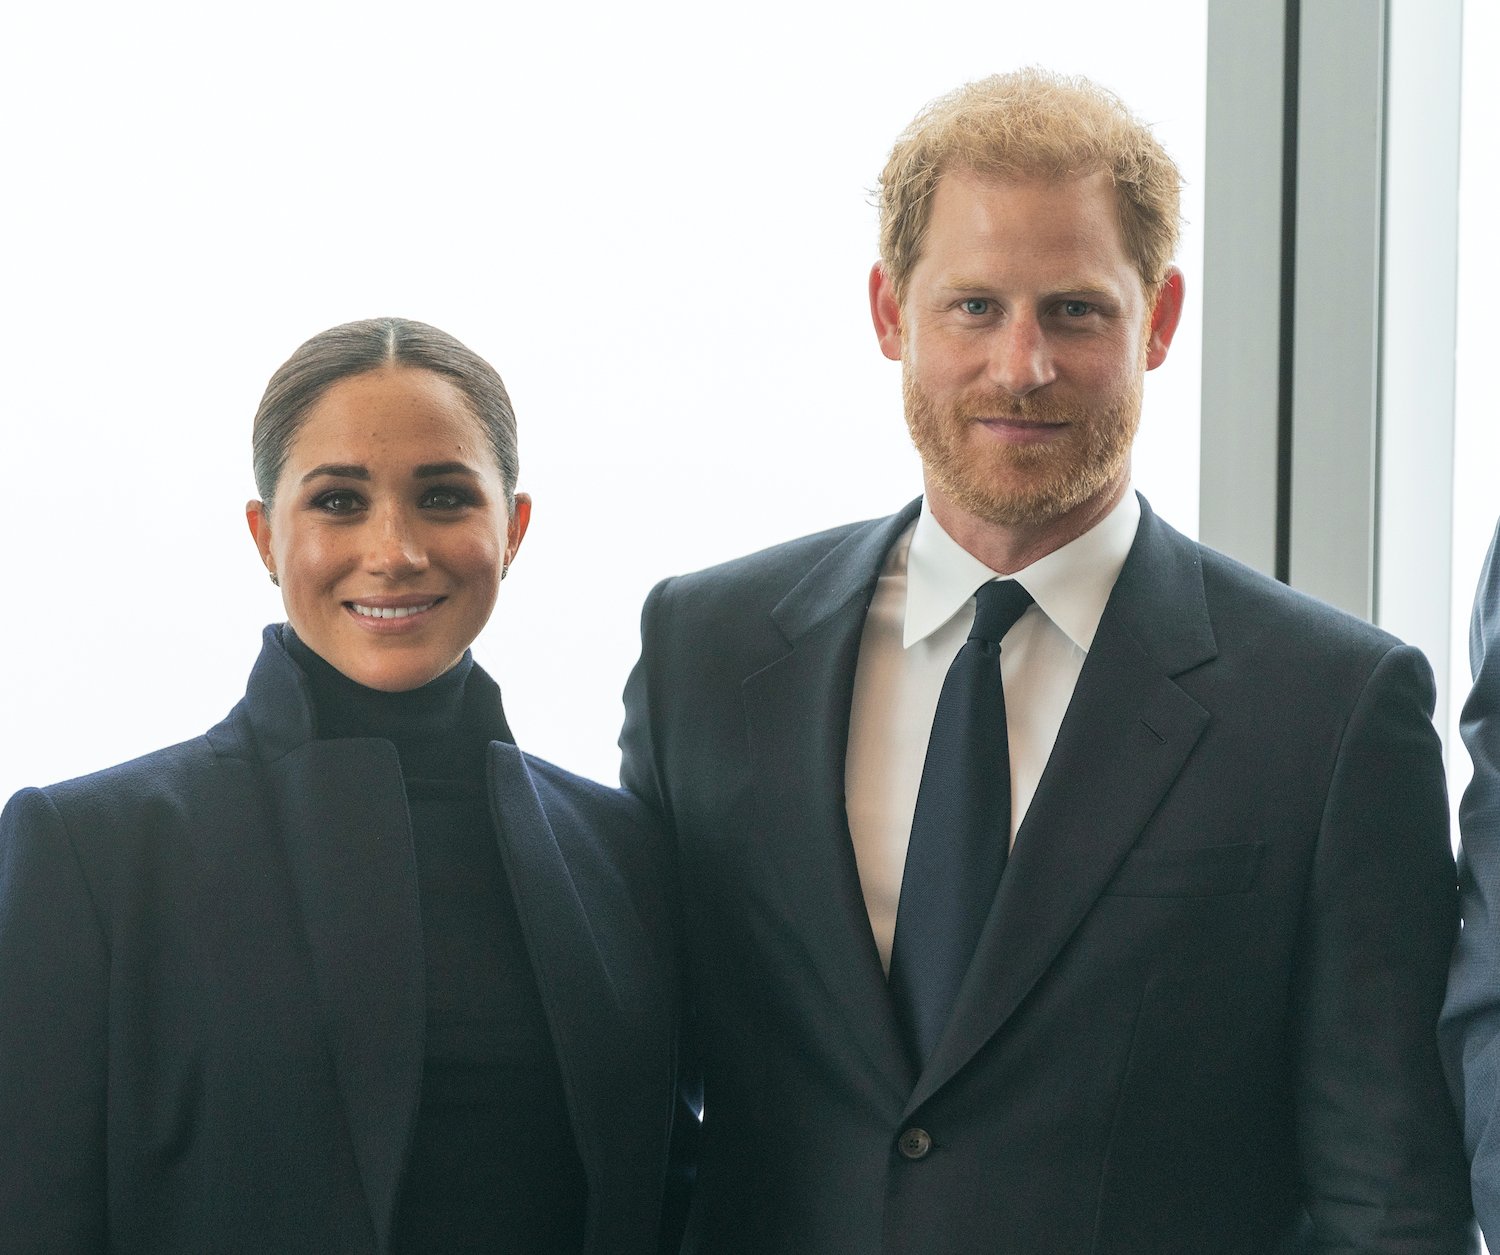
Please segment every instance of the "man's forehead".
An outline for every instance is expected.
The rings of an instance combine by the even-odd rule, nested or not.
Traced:
[[[954,189],[961,187],[973,191],[1013,188],[1028,188],[1045,189],[1058,196],[1075,195],[1084,197],[1105,193],[1113,204],[1116,199],[1114,184],[1109,172],[1101,168],[1074,172],[1029,171],[1002,169],[989,170],[975,165],[961,165],[945,171],[939,176],[934,187],[934,196],[941,195],[945,186]]]
[[[927,243],[949,242],[966,248],[1004,250],[1015,247],[1041,247],[1054,250],[1092,251],[1100,248],[1123,247],[1113,188],[1106,175],[1095,174],[1065,179],[1003,179],[963,172],[944,177],[937,187],[928,224]]]
[[[945,174],[939,182],[915,268],[926,271],[929,282],[957,292],[994,285],[996,265],[1055,263],[1058,269],[1047,280],[1049,291],[1117,291],[1126,268],[1139,283],[1140,277],[1126,247],[1112,181],[1105,171],[1062,177],[1005,177],[964,169]]]

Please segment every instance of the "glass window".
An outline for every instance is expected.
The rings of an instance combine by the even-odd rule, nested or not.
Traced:
[[[1496,420],[1495,393],[1485,372],[1493,357],[1493,346],[1486,342],[1490,320],[1488,299],[1500,284],[1500,238],[1494,228],[1494,206],[1500,198],[1500,158],[1493,140],[1500,128],[1500,92],[1490,71],[1500,53],[1500,10],[1483,0],[1469,0],[1464,10],[1462,118],[1460,159],[1457,351],[1455,390],[1455,467],[1453,501],[1453,630],[1448,745],[1450,796],[1455,808],[1472,771],[1458,732],[1462,704],[1469,688],[1468,629],[1472,601],[1482,561],[1500,515],[1500,421]]]
[[[1150,378],[1136,481],[1177,527],[1195,533],[1206,0],[1161,0],[1146,23],[1137,8],[1093,0],[1058,9],[971,2],[822,6],[776,0],[742,12],[684,4],[375,8],[354,17],[299,3],[208,9],[179,2],[126,8],[29,5],[0,55],[0,107],[15,122],[6,141],[4,352],[9,390],[0,454],[14,481],[0,503],[10,574],[0,792],[89,770],[197,732],[220,717],[239,693],[263,623],[281,615],[243,524],[250,418],[269,373],[310,333],[351,318],[398,312],[448,329],[497,364],[518,405],[524,487],[536,498],[533,526],[478,653],[503,682],[517,734],[529,748],[593,775],[614,777],[620,689],[635,652],[639,603],[655,580],[841,521],[890,512],[921,491],[901,416],[898,368],[877,353],[864,294],[876,236],[870,192],[891,142],[924,101],[970,78],[1031,62],[1089,75],[1116,90],[1156,128],[1186,173],[1188,313],[1167,366]]]

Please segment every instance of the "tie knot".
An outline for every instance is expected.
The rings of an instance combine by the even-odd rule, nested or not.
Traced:
[[[1015,580],[1008,579],[988,582],[977,589],[975,619],[969,635],[969,640],[981,640],[998,644],[1013,625],[1033,601],[1031,594]]]

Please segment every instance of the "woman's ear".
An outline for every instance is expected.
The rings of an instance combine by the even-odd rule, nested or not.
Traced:
[[[269,510],[261,501],[252,499],[245,504],[245,516],[250,532],[267,570],[274,581],[276,577],[271,550],[271,531]]]
[[[503,563],[502,576],[514,560],[529,525],[532,503],[528,493],[515,493],[507,530],[507,540]]]

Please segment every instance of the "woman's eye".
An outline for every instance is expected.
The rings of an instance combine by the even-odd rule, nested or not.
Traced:
[[[421,503],[424,508],[443,510],[452,510],[461,508],[471,503],[471,497],[463,491],[449,488],[432,488],[423,495]]]
[[[975,316],[982,316],[990,312],[990,302],[984,298],[968,298],[963,303],[963,309],[965,313]]]
[[[315,508],[334,514],[343,514],[352,513],[360,507],[361,503],[357,494],[347,490],[335,490],[319,495],[314,502]]]

